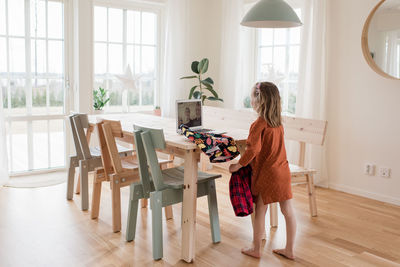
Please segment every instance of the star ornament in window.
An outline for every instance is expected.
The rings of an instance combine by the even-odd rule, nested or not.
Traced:
[[[274,65],[269,63],[270,64],[263,64],[262,68],[267,68],[267,70],[266,71],[262,73],[262,81],[266,81],[271,82],[277,85],[287,77],[285,75],[280,73],[275,69]]]
[[[115,75],[118,80],[122,83],[124,89],[140,90],[139,89],[139,84],[141,77],[142,79],[143,74],[133,75],[131,70],[130,65],[128,65],[125,70],[125,73],[122,75]]]

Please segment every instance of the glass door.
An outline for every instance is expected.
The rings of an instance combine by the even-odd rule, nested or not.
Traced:
[[[65,25],[64,20],[65,16],[64,1],[60,0],[0,0],[0,86],[3,97],[3,106],[7,123],[7,141],[9,157],[9,169],[11,174],[35,170],[45,170],[57,168],[65,168],[67,147],[66,142],[67,138],[66,133],[65,117],[67,108],[66,68]]]

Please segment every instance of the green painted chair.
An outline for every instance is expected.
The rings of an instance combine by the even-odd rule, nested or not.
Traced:
[[[159,129],[153,129],[140,126],[134,124],[134,132],[136,149],[139,165],[140,183],[131,184],[130,191],[130,197],[126,238],[127,241],[132,241],[135,237],[136,224],[138,207],[138,200],[144,198],[150,198],[150,206],[152,210],[152,236],[153,260],[160,260],[163,256],[162,219],[162,208],[171,205],[182,202],[183,198],[184,167],[177,167],[164,170],[161,170],[157,160],[156,149],[165,149],[165,142],[163,130]],[[208,196],[208,201],[211,231],[213,244],[221,241],[220,232],[218,210],[215,183],[215,179],[221,177],[221,175],[215,175],[202,172],[198,172],[198,184],[197,197]],[[149,172],[150,167],[151,176]]]

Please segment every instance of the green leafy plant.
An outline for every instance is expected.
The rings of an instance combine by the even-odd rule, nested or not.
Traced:
[[[99,88],[99,89],[93,91],[93,106],[95,110],[102,110],[105,105],[111,100],[109,99],[111,98],[107,97],[107,92],[104,88],[100,87]]]
[[[243,100],[243,104],[245,108],[249,108],[253,107],[251,105],[251,100],[250,96],[249,96],[245,97],[245,99]]]
[[[208,71],[209,61],[206,57],[200,61],[194,61],[191,65],[191,70],[197,75],[187,76],[180,79],[197,79],[198,84],[194,86],[190,89],[189,95],[188,99],[201,99],[203,104],[205,100],[215,101],[219,101],[223,102],[223,99],[219,98],[218,93],[213,89],[214,81],[210,77],[203,79],[203,75]],[[206,92],[207,91],[212,94],[207,96]]]

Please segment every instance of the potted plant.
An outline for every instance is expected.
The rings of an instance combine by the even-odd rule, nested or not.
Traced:
[[[188,99],[201,99],[204,105],[205,100],[215,101],[219,101],[223,102],[223,99],[219,98],[218,94],[213,87],[214,83],[213,79],[209,77],[204,80],[202,76],[208,71],[209,61],[206,57],[200,61],[194,61],[191,65],[191,70],[197,75],[187,76],[180,79],[197,79],[197,84],[190,89],[189,95]],[[207,91],[212,94],[207,96],[206,92]]]
[[[100,87],[98,88],[100,89],[95,89],[93,92],[93,106],[95,110],[94,111],[95,114],[100,114],[104,112],[103,109],[106,104],[111,100],[109,99],[111,98],[107,97],[107,92],[104,88]]]
[[[161,110],[159,106],[155,106],[154,111],[153,109],[153,114],[157,116],[161,116]]]

